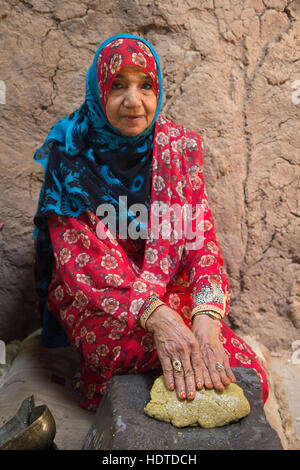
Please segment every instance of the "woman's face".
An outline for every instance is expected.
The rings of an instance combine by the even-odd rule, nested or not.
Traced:
[[[139,67],[130,65],[123,68],[116,77],[111,87],[106,106],[106,116],[111,125],[124,135],[133,137],[144,131],[151,123],[154,117],[157,105],[157,99],[150,76]]]

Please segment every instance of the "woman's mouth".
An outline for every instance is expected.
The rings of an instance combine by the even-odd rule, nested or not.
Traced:
[[[128,116],[124,116],[124,118],[131,122],[136,122],[143,118],[143,116],[141,115],[137,115],[133,116],[129,115]]]

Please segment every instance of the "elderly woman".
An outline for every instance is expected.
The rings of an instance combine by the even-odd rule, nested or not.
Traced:
[[[263,400],[269,395],[266,376],[254,353],[245,342],[236,336],[223,321],[229,310],[229,287],[204,186],[202,168],[202,138],[197,134],[164,118],[160,113],[162,100],[162,83],[159,59],[151,45],[143,39],[129,34],[123,34],[107,39],[98,49],[86,78],[86,99],[80,108],[54,125],[42,147],[36,151],[34,159],[43,164],[45,177],[35,218],[36,232],[35,270],[41,317],[43,345],[50,347],[71,344],[80,352],[81,360],[75,383],[81,391],[81,406],[94,411],[99,404],[109,381],[116,374],[143,373],[153,370],[164,375],[166,387],[177,392],[179,399],[193,399],[197,390],[203,387],[221,390],[236,379],[230,367],[250,367],[256,370],[262,384]]]

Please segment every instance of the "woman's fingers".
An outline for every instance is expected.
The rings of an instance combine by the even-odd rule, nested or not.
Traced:
[[[208,370],[210,378],[205,381],[205,385],[208,388],[212,388],[210,382],[212,383],[213,387],[220,391],[224,390],[225,386],[229,385],[230,383],[235,381],[235,377],[231,370],[228,359],[225,352],[226,351],[220,352],[217,347],[216,350],[210,345],[206,344],[201,348],[202,356]]]
[[[230,367],[229,360],[229,359],[225,351],[221,345],[217,350],[214,356],[218,359],[215,363],[215,367],[219,373],[222,383],[226,386],[230,384],[231,382],[235,382],[235,378],[233,373]]]
[[[177,394],[179,398],[184,399],[186,398],[188,393],[186,389],[191,390],[191,386],[190,379],[187,380],[188,384],[186,388],[186,379],[184,370],[182,365],[184,361],[179,360],[179,355],[174,354],[174,356],[172,359],[167,356],[160,356],[160,360],[163,371],[166,387],[172,390],[176,389]],[[175,370],[173,363],[174,361],[181,363],[181,370]]]
[[[221,323],[205,315],[201,315],[196,317],[193,323],[192,329],[199,343],[201,360],[203,361],[203,370],[204,384],[206,388],[214,388],[221,391],[228,385],[236,380],[230,366],[228,356],[220,340],[220,333]]]
[[[215,367],[217,371],[219,374],[220,380],[223,386],[223,387],[229,385],[231,381],[230,380],[227,376],[227,374],[223,363],[219,361],[217,361],[215,365]]]
[[[172,363],[169,357],[167,356],[161,355],[160,357],[160,361],[162,368],[164,376],[165,382],[166,387],[170,389],[170,390],[174,390],[175,386],[175,382],[173,372],[173,368]]]
[[[182,357],[182,365],[184,374],[183,378],[185,382],[185,386],[186,398],[191,399],[195,398],[195,378],[194,371],[191,364],[190,356],[190,352],[188,351],[187,350],[185,356]]]
[[[203,388],[204,384],[203,365],[200,356],[200,351],[198,347],[195,352],[191,352],[191,363],[194,373],[194,378],[196,389],[199,390]]]
[[[194,352],[189,355],[188,350],[185,354],[173,352],[173,358],[166,355],[160,355],[160,361],[162,366],[166,387],[173,391],[176,387],[176,393],[180,399],[193,399],[195,396],[195,389],[199,390],[204,386],[209,389],[214,388],[221,391],[228,385],[236,380],[229,365],[229,360],[225,357],[219,357],[219,361],[217,361],[216,355],[212,347],[206,344],[205,351],[203,347],[201,352],[202,358],[201,362],[200,353]],[[181,365],[181,370],[176,370],[173,365],[174,361],[180,361]]]
[[[235,382],[236,380],[234,375],[232,371],[230,366],[229,359],[226,353],[225,354],[225,358],[223,363],[225,368],[225,371],[230,382]]]
[[[183,399],[187,398],[187,393],[185,379],[185,373],[182,366],[182,368],[180,371],[175,369],[174,370],[173,374],[174,372],[175,385],[176,391],[179,398]],[[177,361],[181,359],[176,359]],[[182,365],[182,361],[180,361],[181,363]]]
[[[210,384],[212,383],[213,387],[218,390],[224,390],[224,386],[222,382],[221,375],[221,371],[223,371],[223,366],[217,369],[217,365],[222,363],[217,361],[213,348],[210,344],[204,344],[201,349],[204,361],[210,376],[210,380],[208,380],[208,384],[204,384],[209,388],[212,388]]]
[[[196,353],[193,353],[193,359],[190,358],[190,354],[187,349],[184,353],[182,352],[173,351],[172,358],[168,355],[161,352],[159,355],[161,364],[163,371],[166,387],[172,390],[176,388],[177,395],[181,400],[186,398],[191,399],[195,398],[195,388],[202,388],[204,381],[202,371],[199,350],[198,353],[198,358]],[[180,370],[177,370],[174,362],[180,363]]]
[[[203,370],[204,386],[209,389],[211,389],[215,386],[214,385],[211,378],[210,373],[204,361]]]

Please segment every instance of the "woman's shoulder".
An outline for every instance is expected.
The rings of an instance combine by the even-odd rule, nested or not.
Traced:
[[[188,160],[192,162],[196,159],[202,161],[204,150],[204,145],[203,140],[200,134],[184,126],[173,121],[168,120],[164,116],[160,114],[156,123],[157,127],[156,129],[157,141],[164,144],[170,142],[171,148],[174,148],[174,144],[177,151],[182,148],[182,155],[184,158],[189,157]],[[172,143],[173,140],[177,142]]]
[[[158,130],[157,128],[158,133],[159,131],[167,133],[173,137],[179,137],[177,138],[183,137],[189,139],[193,139],[201,143],[202,147],[203,140],[200,134],[183,125],[173,121],[171,121],[166,118],[161,114],[158,117],[157,122]]]

